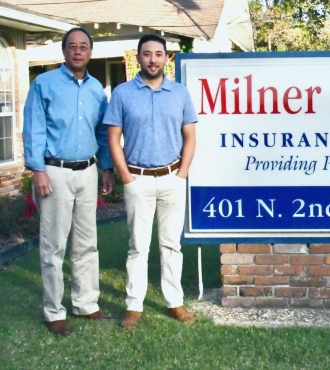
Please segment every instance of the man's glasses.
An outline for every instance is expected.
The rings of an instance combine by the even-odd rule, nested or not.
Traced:
[[[80,52],[82,52],[83,53],[88,51],[89,49],[90,51],[90,47],[85,46],[83,45],[84,46],[73,45],[69,45],[67,48],[68,51],[71,52],[75,52],[77,48]]]

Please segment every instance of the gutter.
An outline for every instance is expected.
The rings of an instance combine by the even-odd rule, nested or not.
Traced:
[[[72,28],[77,26],[67,23],[48,18],[34,14],[6,7],[0,6],[0,12],[1,18],[12,20],[30,25],[34,25],[41,26],[50,30],[68,31]]]

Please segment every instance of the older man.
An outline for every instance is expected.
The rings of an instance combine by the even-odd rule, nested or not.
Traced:
[[[71,242],[70,257],[72,279],[71,284],[71,292],[73,316],[90,319],[111,318],[100,313],[98,304],[99,290],[99,265],[96,234],[96,214],[98,173],[95,161],[103,171],[103,194],[112,192],[113,182],[112,170],[113,163],[108,153],[106,141],[106,131],[101,123],[106,106],[106,97],[100,83],[87,72],[86,66],[92,54],[93,43],[89,34],[82,28],[73,28],[63,37],[62,46],[65,62],[60,68],[38,76],[31,85],[24,111],[24,124],[23,135],[26,167],[33,171],[35,196],[40,213],[40,252],[43,287],[43,302],[45,323],[50,332],[67,337],[72,331],[66,320],[66,310],[62,303],[64,288],[62,267],[68,236]]]

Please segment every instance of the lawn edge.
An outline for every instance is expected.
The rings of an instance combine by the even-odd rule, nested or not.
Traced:
[[[0,252],[0,267],[10,264],[14,260],[22,256],[30,251],[39,248],[39,236],[38,236],[26,241],[22,243],[16,244],[7,249]],[[98,225],[103,225],[121,221],[125,219],[127,215],[122,215],[118,216],[112,217],[96,221]]]

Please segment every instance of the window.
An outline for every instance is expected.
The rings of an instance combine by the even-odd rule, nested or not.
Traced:
[[[118,85],[126,81],[125,65],[122,60],[122,58],[119,59],[115,58],[110,61],[106,61],[106,86],[105,91],[108,98],[109,99],[114,88]],[[92,75],[94,75],[95,76],[96,75],[92,73]],[[89,69],[90,71],[90,66]]]
[[[5,41],[0,38],[0,164],[14,160],[14,138],[13,119],[14,115],[13,80],[13,64],[9,48]]]

